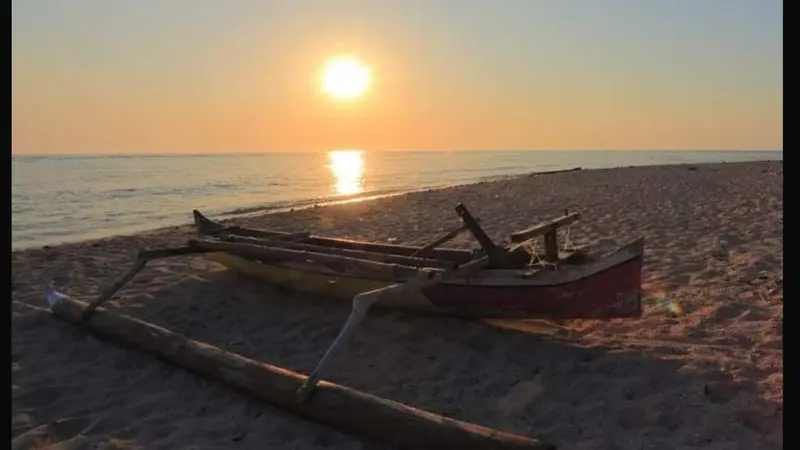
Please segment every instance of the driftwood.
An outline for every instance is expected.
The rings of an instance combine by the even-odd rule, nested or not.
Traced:
[[[120,289],[127,283],[140,271],[144,268],[149,261],[162,258],[202,253],[208,252],[206,250],[187,246],[183,247],[140,251],[133,266],[110,286],[103,290],[99,296],[88,305],[82,316],[84,320],[91,316],[96,308],[109,299]]]
[[[571,172],[580,171],[583,169],[580,167],[576,167],[574,168],[566,169],[562,169],[547,171],[536,172],[531,174],[531,176],[551,175],[553,174],[566,173]]]
[[[402,448],[419,449],[554,449],[551,444],[530,438],[455,420],[335,384],[323,381],[318,384],[313,396],[307,401],[297,401],[296,392],[306,379],[303,375],[281,368],[258,362],[207,344],[188,339],[184,336],[142,321],[100,308],[83,326],[99,336],[129,347],[149,353],[166,362],[183,368],[202,376],[219,381],[278,407],[324,423],[340,427]],[[81,324],[81,315],[86,305],[75,300],[61,296],[50,304],[52,312],[58,317],[68,322]]]
[[[414,267],[419,267],[449,268],[457,266],[455,262],[429,258],[398,255],[360,250],[348,249],[297,242],[287,242],[277,241],[272,238],[264,239],[235,236],[229,236],[223,239],[228,242],[236,242],[276,248],[282,248],[301,251],[307,251],[324,254],[329,254],[380,262],[391,264],[399,264]]]
[[[247,258],[262,259],[285,259],[297,261],[310,261],[316,263],[323,263],[341,264],[360,272],[388,280],[400,280],[416,276],[418,269],[407,265],[391,264],[331,254],[262,246],[250,244],[201,239],[193,239],[188,241],[191,247],[207,251],[224,252]]]

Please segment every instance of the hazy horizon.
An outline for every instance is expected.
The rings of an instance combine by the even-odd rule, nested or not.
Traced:
[[[603,0],[546,0],[451,1],[325,0],[213,2],[209,0],[138,1],[106,0],[29,0],[12,2],[12,155],[185,154],[314,152],[350,148],[371,151],[592,151],[782,151],[782,33],[782,2],[775,0]],[[327,60],[342,54],[353,55],[372,71],[372,84],[357,101],[340,101],[320,93],[319,72]]]
[[[217,151],[195,152],[103,152],[81,153],[12,153],[12,156],[33,157],[89,157],[138,156],[238,156],[323,154],[340,151],[352,151],[369,153],[478,153],[495,152],[499,153],[552,152],[572,152],[576,153],[587,152],[625,153],[625,152],[666,153],[755,153],[761,152],[768,153],[782,153],[783,149],[666,149],[662,150],[640,149],[594,149],[590,150],[582,149],[515,149],[511,150],[505,149],[383,149],[377,150],[355,149],[306,150],[277,150],[255,151],[229,151],[221,152]]]

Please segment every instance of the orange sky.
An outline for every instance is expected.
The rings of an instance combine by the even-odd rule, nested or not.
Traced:
[[[438,1],[412,11],[378,1],[361,21],[336,22],[331,14],[275,3],[272,10],[256,2],[243,2],[236,8],[200,0],[194,13],[148,0],[114,8],[93,4],[91,12],[30,4],[15,2],[13,12],[12,148],[14,153],[247,152],[358,148],[372,150],[435,149],[782,149],[782,34],[767,26],[772,17],[763,13],[762,23],[742,28],[745,18],[723,12],[682,32],[683,41],[677,43],[657,6],[639,12],[638,22],[612,18],[627,36],[603,36],[591,31],[595,19],[583,14],[580,24],[552,6],[531,10],[531,31],[511,12],[482,13],[465,6],[461,20],[483,20],[491,29],[456,27]],[[370,66],[374,77],[370,92],[356,103],[335,102],[319,93],[318,74],[325,61],[343,51],[353,54]],[[609,0],[607,11],[619,3],[619,13],[631,14],[625,4]],[[508,2],[518,8],[534,8],[531,2]],[[643,18],[654,22],[647,30],[639,29]],[[680,23],[693,20],[688,8]],[[547,13],[555,19],[536,24]]]

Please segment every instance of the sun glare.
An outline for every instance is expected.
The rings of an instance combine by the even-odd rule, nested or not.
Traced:
[[[328,167],[330,169],[335,180],[335,193],[339,195],[348,195],[361,193],[363,190],[363,178],[364,166],[362,152],[357,150],[339,150],[328,152],[328,158],[329,162]]]
[[[323,70],[322,77],[322,91],[335,98],[342,100],[350,100],[360,97],[369,87],[371,80],[371,76],[369,68],[354,58],[348,57],[339,57],[328,63]]]

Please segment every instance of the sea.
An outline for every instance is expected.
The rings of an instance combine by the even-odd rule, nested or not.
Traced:
[[[360,200],[419,190],[485,181],[529,173],[581,167],[587,169],[631,166],[772,160],[783,160],[782,151],[460,151],[375,152],[354,150],[336,150],[328,152],[194,155],[12,156],[12,246],[13,250],[94,239],[189,223],[192,209],[198,209],[213,217],[224,218],[337,202]]]

